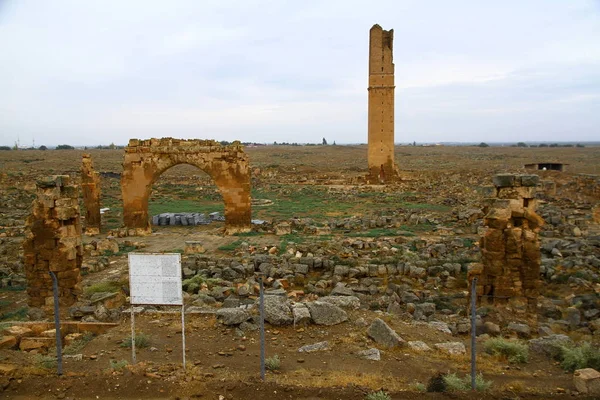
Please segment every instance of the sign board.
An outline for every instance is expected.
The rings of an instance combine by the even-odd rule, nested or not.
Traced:
[[[158,305],[183,305],[181,267],[181,257],[180,253],[164,254],[140,253],[128,253],[129,268],[130,288],[130,304]]]

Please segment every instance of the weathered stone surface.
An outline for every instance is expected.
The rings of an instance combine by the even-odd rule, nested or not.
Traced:
[[[372,323],[369,327],[367,331],[367,335],[371,338],[377,343],[390,348],[400,346],[404,346],[406,342],[391,328],[381,319],[377,318]]]
[[[273,325],[283,325],[292,324],[294,320],[292,312],[289,306],[285,297],[273,295],[269,295],[264,297],[264,305],[265,321],[266,321]]]
[[[427,344],[421,341],[408,341],[407,343],[409,347],[410,348],[415,351],[421,352],[425,352],[433,350],[427,345]]]
[[[393,40],[393,30],[385,31],[378,25],[374,25],[370,31],[369,64],[369,86],[368,91],[369,95],[368,118],[368,163],[369,171],[368,180],[372,183],[385,183],[397,180],[400,174],[394,162],[394,87]]]
[[[104,254],[105,252],[109,252],[113,254],[115,254],[119,252],[119,247],[118,242],[114,239],[102,239],[97,242],[96,249],[100,254]]]
[[[309,353],[319,351],[325,351],[330,349],[329,342],[325,341],[321,342],[319,342],[314,344],[306,345],[298,349],[298,352],[305,352]]]
[[[539,295],[541,256],[538,232],[544,223],[543,219],[536,214],[535,187],[537,176],[506,174],[493,176],[494,185],[498,188],[496,195],[502,199],[494,198],[486,201],[484,223],[488,227],[481,240],[483,269],[476,274],[469,271],[469,281],[474,275],[478,277],[477,298],[479,302],[483,300],[501,306],[510,303],[506,310],[510,314],[517,313],[535,315],[537,306],[537,299]]]
[[[4,329],[3,333],[10,336],[14,336],[18,339],[22,338],[23,337],[32,336],[33,334],[33,330],[24,326],[14,325]]]
[[[333,304],[339,307],[343,308],[354,309],[354,310],[360,308],[360,298],[353,296],[326,296],[320,298],[319,301],[328,303]]]
[[[581,393],[589,395],[600,396],[600,373],[594,369],[590,368],[583,369],[575,370],[573,377],[573,382],[577,390]]]
[[[318,301],[306,303],[310,313],[311,317],[314,323],[320,325],[325,325],[329,326],[338,324],[343,322],[348,319],[346,312],[339,307],[333,304],[325,302]]]
[[[363,359],[376,361],[380,361],[381,357],[381,354],[379,349],[374,348],[370,348],[370,349],[363,350],[356,353],[358,357],[362,358]]]
[[[127,228],[146,233],[151,230],[148,218],[148,200],[151,193],[152,183],[166,170],[175,165],[182,164],[194,165],[210,175],[219,189],[225,205],[225,228],[227,234],[249,231],[251,226],[250,174],[248,159],[239,140],[226,147],[213,140],[189,140],[169,138],[143,140],[131,139],[125,151],[121,181],[124,223]]]
[[[33,201],[31,215],[27,218],[28,238],[23,242],[24,258],[24,267],[27,280],[27,292],[29,296],[28,304],[32,307],[52,306],[53,302],[52,281],[49,271],[53,271],[57,276],[60,288],[59,301],[61,306],[68,306],[74,303],[81,293],[80,278],[80,271],[83,255],[77,186],[71,185],[69,176],[54,176],[43,181],[37,188],[37,198]]]
[[[555,334],[529,340],[529,346],[531,351],[538,353],[544,354],[548,356],[553,358],[559,355],[561,350],[561,346],[567,346],[573,344],[573,342],[568,336],[561,334]]]
[[[8,336],[0,336],[0,349],[11,349],[16,347],[18,341],[16,337],[14,336],[6,335]]]
[[[224,308],[217,310],[215,314],[218,319],[225,325],[238,325],[246,321],[250,318],[250,314],[246,311],[242,309],[238,308]]]
[[[466,349],[464,344],[460,342],[448,342],[446,343],[440,343],[434,344],[434,347],[439,350],[448,354],[453,355],[457,355],[464,354],[466,353]]]
[[[529,326],[525,324],[519,323],[509,323],[508,327],[507,325],[507,330],[515,333],[520,337],[524,338],[528,338],[531,334],[531,330]]]
[[[82,159],[81,180],[82,194],[84,206],[86,210],[85,219],[85,233],[89,235],[99,234],[101,226],[100,201],[100,195],[101,187],[99,174],[94,170],[91,155],[87,154],[83,154]]]
[[[293,305],[292,309],[294,326],[304,326],[309,324],[311,320],[311,316],[309,310],[306,305],[301,303],[298,303]]]

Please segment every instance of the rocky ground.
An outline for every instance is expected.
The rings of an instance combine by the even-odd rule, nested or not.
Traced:
[[[361,185],[366,148],[341,146],[247,148],[253,170],[253,199],[253,218],[261,220],[248,235],[222,236],[222,221],[196,226],[155,226],[152,236],[124,238],[119,227],[119,151],[92,151],[97,171],[102,171],[103,205],[112,209],[103,215],[104,233],[84,238],[85,254],[82,269],[85,294],[75,306],[64,310],[64,320],[118,324],[105,331],[66,337],[65,377],[53,378],[52,333],[48,326],[10,322],[44,320],[53,314],[27,307],[21,248],[25,235],[25,222],[35,191],[35,179],[54,173],[71,173],[75,179],[82,159],[77,151],[14,151],[0,153],[0,310],[5,330],[0,341],[0,384],[4,398],[46,397],[51,398],[186,398],[361,398],[382,388],[394,398],[434,398],[423,391],[438,373],[456,373],[460,378],[469,372],[469,321],[467,317],[467,271],[480,260],[479,237],[483,231],[482,206],[495,172],[522,172],[524,162],[556,160],[570,164],[568,172],[540,171],[539,214],[547,221],[541,235],[543,285],[536,318],[518,320],[485,303],[478,308],[478,369],[492,385],[485,394],[470,394],[474,398],[515,398],[567,396],[577,393],[572,374],[560,366],[559,348],[589,343],[596,349],[600,341],[600,275],[599,182],[600,148],[398,148],[397,158],[405,177],[401,183],[388,186]],[[161,307],[139,307],[136,324],[149,343],[138,351],[138,364],[131,365],[130,349],[124,347],[130,334],[128,294],[127,252],[181,252],[186,306],[187,370],[181,368],[181,325],[178,313]],[[207,176],[192,168],[178,167],[164,174],[154,187],[151,212],[215,212],[223,209]],[[266,278],[267,358],[279,357],[280,366],[267,374],[266,384],[259,380],[257,314],[258,273]],[[490,352],[488,341],[500,336],[525,346],[529,359],[520,363]]]

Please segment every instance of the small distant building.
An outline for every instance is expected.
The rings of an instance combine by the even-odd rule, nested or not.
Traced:
[[[548,170],[565,172],[568,164],[562,163],[550,162],[548,163],[533,163],[525,164],[524,167],[527,170]]]

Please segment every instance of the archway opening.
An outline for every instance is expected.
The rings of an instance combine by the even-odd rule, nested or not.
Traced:
[[[199,168],[189,164],[179,164],[169,168],[157,177],[152,184],[148,204],[148,212],[153,229],[166,226],[198,226],[203,225],[222,226],[224,219],[224,201],[219,189],[210,175]]]

